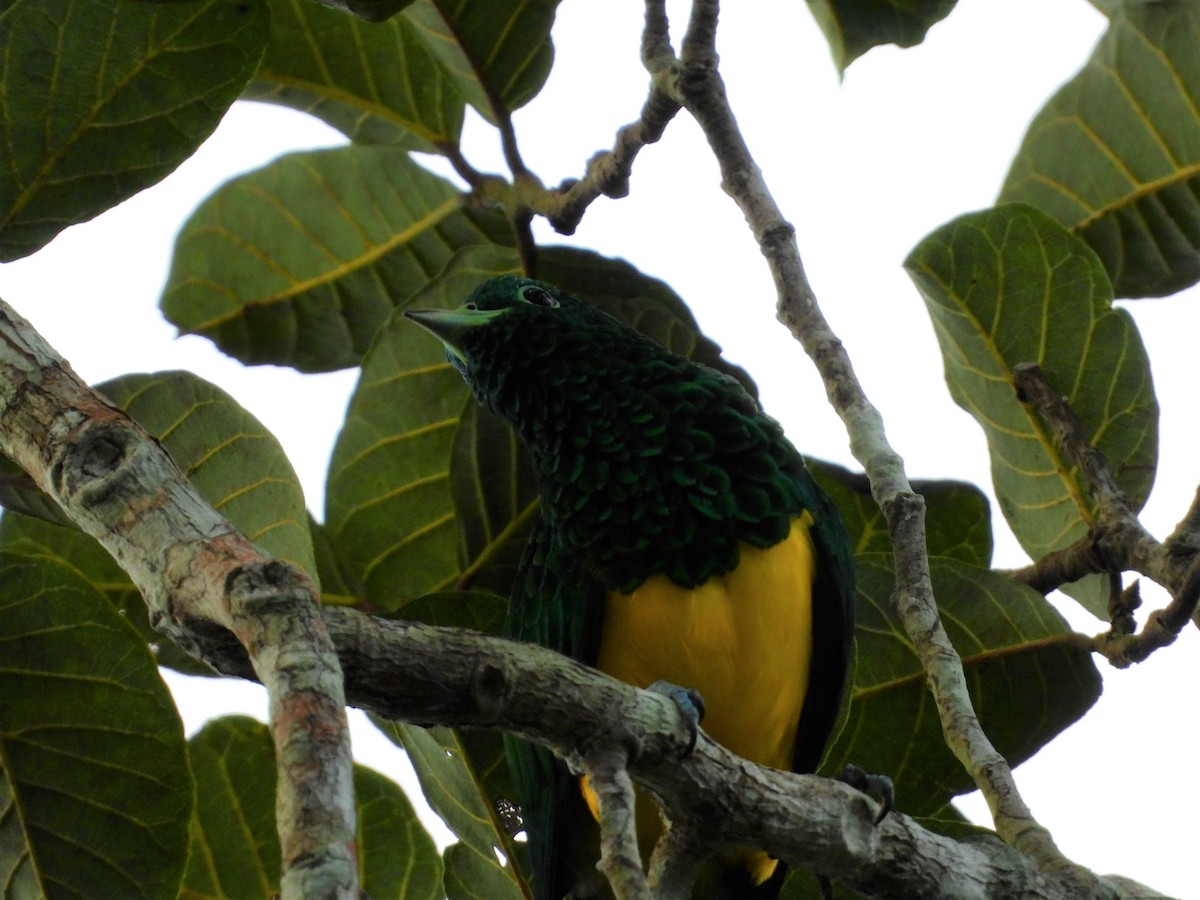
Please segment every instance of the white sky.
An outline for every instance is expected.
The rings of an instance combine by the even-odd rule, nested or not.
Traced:
[[[721,26],[722,68],[742,130],[786,216],[795,224],[806,266],[826,315],[843,340],[912,477],[954,477],[990,487],[985,443],[978,427],[949,400],[937,347],[922,301],[899,264],[928,231],[962,212],[991,205],[1027,123],[1053,90],[1083,64],[1105,22],[1085,0],[978,0],[962,4],[916,49],[876,48],[851,66],[840,85],[817,26],[798,0],[727,3]],[[287,150],[339,142],[339,136],[300,114],[256,104],[237,104],[210,141],[169,179],[89,223],[74,227],[30,259],[0,267],[0,292],[92,383],[128,372],[188,368],[224,387],[274,431],[294,461],[314,511],[321,514],[324,473],[355,372],[312,378],[269,367],[244,369],[196,337],[177,338],[156,310],[174,235],[192,208],[218,184]],[[1200,879],[1191,861],[1200,791],[1189,764],[1199,731],[1189,697],[1199,672],[1197,631],[1190,627],[1177,643],[1131,671],[1105,671],[1105,693],[1091,713],[1017,771],[1028,804],[1070,857],[1101,872],[1118,872],[1179,896],[1200,896]],[[660,143],[645,150],[635,167],[631,199],[596,203],[571,242],[626,259],[671,284],[691,305],[706,332],[757,379],[765,405],[806,453],[856,466],[811,365],[776,321],[770,277],[735,205],[721,192],[715,163],[694,124],[681,113]],[[516,120],[524,158],[548,185],[582,173],[585,160],[638,114],[647,87],[637,56],[642,6],[637,3],[590,5],[574,0],[561,6],[555,33],[557,64],[549,86]],[[1128,304],[1147,343],[1162,411],[1158,481],[1143,520],[1153,533],[1164,537],[1187,509],[1196,487],[1193,367],[1182,340],[1200,333],[1200,290],[1170,299]],[[191,685],[171,677],[189,732],[211,716],[237,710],[265,716],[261,689],[236,683]],[[465,134],[466,154],[478,169],[503,170],[491,128],[472,118]],[[389,744],[367,726],[355,728],[356,756],[394,774],[399,766]],[[998,567],[1026,561],[994,508]],[[1057,605],[1076,627],[1093,634],[1101,625],[1065,599]],[[962,802],[971,815],[987,817],[977,796]],[[671,3],[678,38],[687,5]],[[544,242],[567,242],[542,229]]]

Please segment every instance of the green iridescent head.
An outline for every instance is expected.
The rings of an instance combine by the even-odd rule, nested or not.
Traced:
[[[405,315],[440,339],[445,347],[447,359],[470,380],[470,348],[478,346],[486,330],[492,333],[507,332],[510,328],[494,328],[500,318],[523,318],[533,310],[548,310],[560,308],[563,299],[558,290],[549,284],[517,275],[504,275],[489,280],[476,289],[463,304],[453,310],[425,309],[408,310]]]

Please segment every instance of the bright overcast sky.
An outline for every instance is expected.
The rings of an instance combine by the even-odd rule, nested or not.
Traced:
[[[1052,91],[1083,64],[1105,22],[1085,0],[978,0],[960,5],[918,48],[872,50],[839,81],[821,35],[800,0],[727,3],[721,26],[722,67],[741,127],[785,215],[797,226],[801,252],[824,311],[846,346],[912,477],[954,477],[990,488],[985,444],[979,427],[951,402],[925,306],[899,264],[921,237],[947,219],[992,204],[1026,124]],[[202,338],[178,338],[156,310],[174,235],[192,208],[220,182],[289,150],[341,142],[339,136],[304,116],[257,104],[237,104],[209,143],[167,180],[90,223],[70,229],[33,258],[0,267],[0,294],[38,327],[89,382],[135,371],[188,368],[223,386],[277,434],[302,477],[312,510],[321,515],[324,472],[355,372],[313,378],[263,366],[250,370],[223,358]],[[1180,896],[1200,896],[1192,855],[1200,787],[1189,771],[1198,731],[1190,696],[1200,668],[1195,628],[1131,672],[1105,672],[1105,692],[1094,710],[1017,773],[1025,798],[1068,856],[1100,872],[1118,872]],[[810,363],[774,319],[771,280],[738,210],[720,190],[716,167],[695,125],[681,113],[662,140],[638,157],[629,200],[597,202],[571,242],[628,260],[672,285],[692,306],[706,332],[759,382],[764,404],[804,452],[857,467]],[[569,2],[562,5],[554,35],[558,59],[549,86],[516,118],[522,152],[548,185],[582,173],[585,160],[640,110],[648,81],[637,60],[641,5]],[[1196,487],[1193,362],[1177,336],[1200,334],[1200,290],[1182,297],[1129,304],[1150,354],[1162,413],[1158,481],[1143,520],[1161,538],[1186,511]],[[243,685],[192,689],[173,678],[189,732],[210,716],[233,710],[266,715],[260,689]],[[502,169],[491,129],[476,119],[467,122],[466,154],[478,169]],[[394,773],[395,763],[365,728],[355,732],[360,760]],[[994,507],[998,567],[1025,562]],[[1058,605],[1076,627],[1093,634],[1103,627],[1065,599]],[[987,816],[977,797],[963,804],[973,816]],[[673,3],[678,36],[687,5]],[[545,242],[567,241],[541,230]]]

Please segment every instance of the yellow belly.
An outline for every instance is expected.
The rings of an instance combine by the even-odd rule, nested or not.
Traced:
[[[702,727],[712,738],[739,755],[764,765],[784,769],[791,768],[797,726],[807,690],[811,657],[812,621],[811,597],[815,558],[809,527],[812,518],[807,514],[794,521],[788,538],[765,550],[742,543],[738,568],[692,589],[679,587],[664,576],[652,576],[630,594],[611,592],[607,597],[597,668],[615,677],[643,688],[659,679],[699,690],[707,707]],[[760,883],[770,876],[776,863],[763,852],[746,850],[736,854]],[[655,837],[660,827],[656,817],[639,809],[639,833],[645,838]],[[595,812],[594,798],[584,785],[588,801]],[[648,825],[655,835],[643,834]]]

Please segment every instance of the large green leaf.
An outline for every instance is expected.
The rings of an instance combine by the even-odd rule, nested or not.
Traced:
[[[449,462],[454,435],[469,395],[461,377],[446,361],[440,344],[397,314],[382,329],[363,361],[362,372],[333,452],[327,481],[325,522],[328,536],[351,577],[363,584],[364,598],[375,608],[392,610],[419,595],[452,587],[459,571],[458,536],[450,490]],[[410,300],[416,305],[452,307],[485,275],[456,266]]]
[[[0,744],[0,881],[12,897],[174,897],[183,871],[193,791],[181,723],[143,640],[93,586],[52,558],[0,551]]]
[[[71,525],[57,525],[7,510],[0,520],[0,548],[48,557],[65,566],[72,568],[77,574],[103,593],[124,618],[135,628],[149,647],[157,663],[187,674],[210,676],[216,674],[209,666],[182,650],[168,637],[154,630],[150,624],[147,609],[141,594],[108,552],[93,538]]]
[[[208,722],[188,743],[199,796],[191,830],[191,854],[181,898],[188,900],[267,897],[278,891],[281,855],[274,817],[276,776],[274,748],[268,727],[250,717],[230,716]],[[437,849],[400,788],[380,773],[355,765],[354,784],[357,812],[359,874],[362,890],[373,898],[435,899],[441,896],[442,868]]]
[[[989,738],[1011,764],[1018,765],[1082,715],[1101,694],[1101,678],[1088,653],[1074,639],[1065,621],[1040,594],[1001,576],[950,559],[934,557],[930,559],[934,590],[946,631],[961,656],[974,707]],[[973,789],[974,783],[945,745],[939,720],[919,660],[891,606],[893,579],[889,555],[867,554],[858,556],[857,668],[848,719],[822,769],[834,773],[848,761],[895,779],[897,807],[912,815],[929,815],[941,809],[954,795]]]
[[[276,769],[273,743],[267,726],[247,716],[228,716],[210,721],[189,740],[189,753],[197,790],[197,806],[191,825],[191,848],[181,898],[230,898],[269,897],[279,889],[281,852],[275,822]]]
[[[1039,363],[1050,385],[1068,399],[1092,445],[1102,451],[1134,504],[1140,507],[1152,485],[1157,457],[1157,408],[1148,361],[1134,323],[1125,311],[1112,308],[1110,284],[1100,263],[1088,246],[1039,211],[1018,204],[962,216],[927,236],[904,263],[926,301],[943,354],[947,381],[955,401],[978,420],[988,439],[995,489],[1002,511],[1024,549],[1035,559],[1084,537],[1094,518],[1093,504],[1080,473],[1063,454],[1033,410],[1019,401],[1013,385],[1013,367],[1024,362]],[[1094,613],[1103,617],[1107,597],[1095,579],[1072,592]]]
[[[124,376],[97,388],[126,411],[162,444],[202,496],[264,550],[315,575],[317,570],[302,490],[293,469],[275,438],[255,419],[221,389],[187,372]],[[143,599],[126,574],[94,539],[69,524],[52,524],[8,512],[0,521],[0,547],[30,546],[65,563],[107,596],[151,646],[160,664],[189,674],[212,675],[212,669],[178,648],[170,639],[152,629]],[[43,497],[29,482],[27,500]]]
[[[1109,28],[1083,69],[1051,98],[1032,123],[1002,189],[999,200],[1031,203],[1083,237],[1102,259],[1118,297],[1163,296],[1200,281],[1200,51],[1200,5],[1193,0],[1121,3],[1113,12]]]
[[[299,567],[315,578],[316,569],[303,494],[299,480],[275,437],[254,417],[218,387],[186,371],[122,376],[97,387],[163,444],[178,467],[207,502],[227,518],[247,537],[269,554]]]
[[[387,735],[407,751],[429,804],[459,839],[458,850],[446,857],[446,886],[456,896],[464,896],[459,891],[464,872],[471,872],[469,880],[482,897],[523,897],[526,893],[520,874],[508,863],[501,864],[495,852],[499,850],[508,861],[513,857],[513,845],[494,807],[483,773],[478,770],[461,734],[449,728],[423,728],[413,725],[392,722],[378,723]],[[502,752],[498,764],[503,767]],[[454,858],[460,852],[465,858]]]
[[[495,125],[504,121],[510,112],[525,104],[542,88],[552,66],[553,54],[550,31],[559,0],[494,0],[484,3],[467,0],[417,0],[401,14],[415,26],[432,53],[441,61],[460,92],[483,117]]]
[[[0,48],[4,61],[0,85],[0,141],[5,149],[0,174],[0,260],[8,261],[36,251],[67,226],[91,218],[168,175],[207,138],[254,71],[267,38],[268,18],[265,0],[209,0],[179,5],[103,0],[11,0],[0,6]]]
[[[843,72],[855,60],[873,47],[890,43],[906,48],[922,43],[929,27],[949,15],[957,0],[809,0],[808,7],[824,33],[839,72]]]
[[[913,488],[926,502],[926,545],[929,554],[953,558],[983,568],[990,566],[993,544],[990,523],[990,508],[986,495],[972,484],[950,480],[917,480],[912,482]],[[816,481],[830,496],[839,510],[850,534],[854,553],[892,552],[885,518],[871,495],[869,482],[865,475],[853,472],[835,464],[806,457],[806,463]]]
[[[442,900],[443,862],[434,842],[420,821],[408,798],[396,783],[371,769],[356,764],[354,772],[354,785],[357,810],[358,853],[360,882],[363,894],[375,900]]]
[[[271,102],[310,112],[358,142],[395,144],[430,151],[458,142],[466,103],[409,20],[399,15],[382,24],[370,24],[313,2],[271,0],[271,35],[261,64],[244,97]]]
[[[205,334],[227,353],[249,364],[273,363],[310,371],[326,371],[355,365],[396,303],[424,285],[460,247],[510,238],[502,218],[465,213],[463,195],[449,183],[416,165],[403,150],[391,146],[354,146],[292,154],[226,184],[197,209],[180,234],[162,302],[163,313],[184,332]]]

